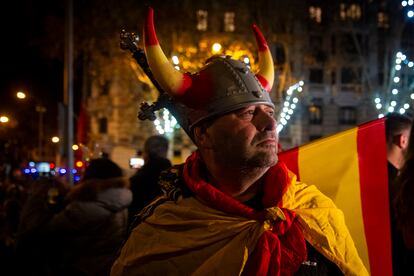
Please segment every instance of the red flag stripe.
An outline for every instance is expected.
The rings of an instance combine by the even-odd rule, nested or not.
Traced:
[[[377,120],[372,122],[359,126],[358,130],[357,141],[360,181],[361,203],[363,211],[363,216],[366,240],[368,249],[371,275],[392,275],[391,239],[389,213],[389,205],[380,203],[388,203],[388,180],[386,158],[385,128],[383,120]]]
[[[298,159],[299,153],[299,147],[296,147],[280,153],[279,154],[279,160],[285,163],[289,170],[296,174],[298,182],[300,180],[299,165]]]

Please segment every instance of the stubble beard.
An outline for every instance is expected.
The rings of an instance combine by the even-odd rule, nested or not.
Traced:
[[[255,152],[250,152],[247,150],[234,150],[230,149],[225,151],[221,151],[216,157],[216,163],[217,163],[224,167],[236,167],[240,168],[242,174],[247,174],[252,171],[266,169],[275,165],[278,161],[277,150],[277,146],[271,145],[273,146],[268,146],[262,146],[255,150]]]
[[[215,163],[225,168],[240,168],[243,174],[259,170],[260,171],[275,165],[278,161],[277,152],[278,148],[277,144],[261,144],[259,143],[267,138],[275,138],[276,133],[268,132],[263,132],[257,134],[251,142],[250,145],[246,145],[242,140],[234,139],[227,139],[224,136],[220,143],[215,146],[213,151],[215,152]]]
[[[267,168],[275,165],[278,161],[277,151],[277,147],[275,146],[262,146],[258,152],[254,154],[250,157],[245,159],[245,166],[248,168]]]

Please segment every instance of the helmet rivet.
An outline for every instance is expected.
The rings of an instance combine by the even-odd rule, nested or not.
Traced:
[[[259,91],[252,91],[252,93],[255,97],[260,98],[264,97],[263,96],[261,92]]]

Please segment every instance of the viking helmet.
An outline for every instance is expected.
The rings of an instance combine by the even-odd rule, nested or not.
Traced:
[[[174,68],[161,49],[155,31],[153,20],[153,9],[149,7],[144,28],[144,48],[150,69],[158,83],[170,96],[174,105],[176,119],[188,134],[192,138],[192,130],[195,125],[210,118],[220,115],[254,104],[263,104],[274,107],[269,94],[274,80],[274,70],[272,57],[267,43],[257,25],[252,25],[259,51],[259,71],[256,75],[252,73],[245,63],[235,60],[228,56],[214,56],[207,60],[206,65],[199,71],[193,74],[187,73],[182,73]]]

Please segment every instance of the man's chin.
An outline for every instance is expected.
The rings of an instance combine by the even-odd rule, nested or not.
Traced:
[[[262,152],[258,154],[257,154],[252,158],[250,159],[248,163],[253,166],[255,167],[259,167],[263,168],[267,167],[271,167],[277,164],[278,160],[278,158],[277,153],[272,150],[270,151]]]

